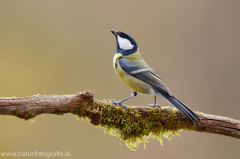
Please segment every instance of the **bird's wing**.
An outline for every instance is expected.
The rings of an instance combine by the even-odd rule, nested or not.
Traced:
[[[143,81],[144,81],[149,84],[167,93],[171,96],[175,96],[173,94],[166,85],[156,73],[151,69],[146,68],[139,66],[136,65],[132,63],[129,59],[121,58],[119,59],[119,63],[122,69],[129,74]]]

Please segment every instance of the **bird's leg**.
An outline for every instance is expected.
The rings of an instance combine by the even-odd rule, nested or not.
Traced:
[[[154,104],[148,104],[148,107],[157,107],[161,108],[161,106],[157,104],[156,99],[156,94],[154,97]]]
[[[117,102],[116,100],[112,99],[111,100],[112,103],[115,104],[119,104],[119,106],[121,106],[128,110],[127,106],[123,104],[122,103],[127,100],[136,96],[137,96],[137,92],[132,92],[131,96],[128,97],[124,99]]]

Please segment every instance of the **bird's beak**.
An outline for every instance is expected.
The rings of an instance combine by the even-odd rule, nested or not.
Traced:
[[[112,33],[116,36],[117,35],[117,31],[116,31],[112,29],[110,29]]]

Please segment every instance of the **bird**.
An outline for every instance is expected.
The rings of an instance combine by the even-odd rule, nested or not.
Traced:
[[[147,106],[150,107],[162,107],[157,104],[156,97],[157,96],[163,97],[165,99],[172,105],[178,109],[190,122],[195,123],[200,119],[200,116],[178,99],[177,99],[164,82],[144,60],[140,54],[138,46],[134,38],[128,34],[124,32],[111,29],[111,31],[114,35],[116,39],[117,45],[117,49],[113,59],[113,66],[116,73],[120,79],[125,85],[129,87],[132,92],[130,96],[126,98],[119,101],[112,99],[111,100],[112,103],[120,106],[128,110],[127,106],[122,103],[128,99],[136,97],[138,93],[145,94],[154,95],[154,103]]]

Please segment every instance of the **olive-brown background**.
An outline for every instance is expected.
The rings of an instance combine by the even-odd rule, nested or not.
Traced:
[[[116,49],[115,37],[111,34],[110,29],[125,31],[131,35],[137,40],[142,56],[167,84],[174,94],[191,108],[206,113],[229,117],[240,120],[240,83],[240,0],[203,0],[199,1],[183,0],[179,1],[165,0],[147,1],[139,0],[131,1],[127,0],[115,1],[108,0],[94,1],[81,1],[73,0],[63,1],[57,0],[47,1],[26,0],[21,1],[1,0],[0,8],[0,96],[29,96],[37,94],[74,94],[86,90],[92,90],[96,99],[114,99],[119,100],[129,95],[131,91],[123,85],[114,72],[112,64],[112,59]],[[97,129],[87,121],[77,120],[74,115],[68,114],[61,117],[54,117],[50,115],[41,115],[34,119],[35,123],[27,122],[11,116],[0,116],[0,152],[24,152],[41,151],[45,152],[66,151],[71,153],[71,158],[106,158],[126,159],[139,158],[168,158],[172,159],[179,158],[190,159],[215,158],[219,159],[240,158],[240,140],[218,135],[185,131],[180,132],[181,137],[174,137],[170,142],[164,138],[162,147],[156,139],[151,139],[145,150],[141,144],[136,152],[132,151],[114,137],[104,133],[102,129]],[[153,96],[139,95],[134,99],[127,101],[126,105],[146,105],[153,102]],[[163,106],[169,105],[165,100],[158,98],[158,103]]]

